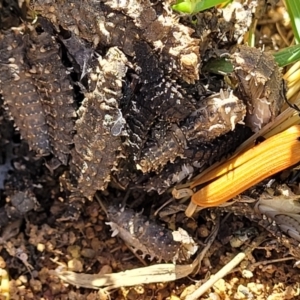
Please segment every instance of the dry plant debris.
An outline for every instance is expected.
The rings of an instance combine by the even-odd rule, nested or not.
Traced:
[[[238,202],[229,207],[199,211],[192,220],[184,215],[185,205],[174,204],[159,212],[161,221],[152,214],[170,199],[169,188],[183,183],[232,152],[255,131],[276,117],[283,103],[283,87],[279,70],[268,52],[244,46],[232,47],[242,41],[257,14],[280,13],[281,5],[265,8],[262,1],[250,0],[241,3],[236,1],[224,11],[213,9],[197,14],[192,18],[178,15],[171,10],[169,1],[54,1],[42,0],[30,1],[0,0],[0,90],[1,98],[0,125],[1,164],[0,253],[1,299],[215,299],[291,299],[299,294],[299,274],[297,261],[300,257],[298,226],[298,217],[294,212],[274,213],[274,207],[260,200],[256,207],[261,213],[280,221],[282,231],[268,219],[256,213],[255,200]],[[240,83],[239,90],[219,76],[208,73],[203,67],[209,59],[225,55],[233,60],[235,69],[230,78]],[[261,42],[268,51],[282,46],[273,26],[269,37],[261,36]],[[177,263],[140,266],[151,264],[146,257]],[[208,275],[218,273],[225,265],[225,271],[213,285]],[[124,275],[134,275],[136,281],[114,282]],[[237,256],[244,258],[237,268],[229,264]],[[93,199],[96,192],[103,200],[104,209]],[[294,179],[293,192],[299,195],[299,183]],[[198,292],[190,277],[203,284]],[[252,192],[260,194],[263,189],[259,184]],[[112,236],[107,221],[118,235]],[[267,30],[268,25],[261,24],[261,33]],[[118,290],[104,290],[109,285]],[[197,246],[199,254],[192,257]],[[140,276],[145,271],[146,278]]]

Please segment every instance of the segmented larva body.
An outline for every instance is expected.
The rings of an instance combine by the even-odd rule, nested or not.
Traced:
[[[62,1],[57,1],[39,0],[33,2],[33,10],[39,14],[49,19],[56,27],[59,32],[59,25],[65,29],[70,31],[91,42],[98,43],[99,39],[97,35],[97,9],[96,5],[99,6],[99,2],[95,5],[90,5],[95,1],[80,1],[76,0]]]
[[[179,122],[187,117],[195,108],[192,99],[184,93],[183,89],[180,89],[168,76],[164,76],[164,72],[162,68],[159,67],[159,62],[158,58],[146,42],[140,41],[133,46],[136,54],[136,63],[142,72],[139,76],[141,87],[134,95],[134,104],[130,110],[127,119],[128,127],[131,129],[130,136],[132,148],[134,148],[133,152],[138,153],[134,159],[138,160],[140,151],[144,146],[145,141],[149,135],[149,131],[155,122],[157,118],[161,117],[161,119],[171,122]]]
[[[246,107],[242,100],[235,96],[232,91],[226,91],[220,90],[219,93],[212,95],[201,101],[201,107],[194,111],[187,118],[184,125],[182,126],[182,130],[188,141],[195,139],[199,139],[205,142],[212,140],[221,135],[234,130],[237,123],[241,123],[246,115]]]
[[[98,34],[101,42],[104,46],[109,47],[116,46],[120,48],[125,54],[133,57],[135,55],[134,50],[134,44],[138,41],[141,34],[140,29],[136,27],[136,26],[132,20],[122,13],[114,10],[100,2],[97,13],[97,25],[99,29]]]
[[[27,59],[31,66],[30,71],[35,84],[38,88],[45,117],[49,133],[51,149],[53,153],[63,164],[67,165],[70,151],[70,146],[73,142],[73,138],[76,114],[75,110],[76,108],[73,96],[73,88],[71,84],[71,80],[70,75],[62,63],[59,54],[59,47],[54,38],[46,32],[38,33],[34,29],[29,34],[27,52]]]
[[[96,191],[105,189],[110,180],[110,176],[112,169],[116,168],[118,160],[117,153],[121,148],[122,144],[121,138],[124,121],[122,117],[122,113],[118,107],[118,101],[122,94],[122,79],[126,73],[126,66],[127,58],[118,48],[114,47],[109,49],[104,58],[99,57],[99,69],[96,75],[97,79],[96,89],[90,93],[85,93],[85,98],[78,112],[79,118],[76,122],[76,134],[74,137],[75,148],[71,151],[72,158],[70,164],[71,173],[77,181],[77,189],[87,198],[92,199]]]
[[[142,157],[137,163],[137,169],[141,170],[142,172],[146,173],[153,170],[157,171],[164,166],[169,162],[174,162],[176,157],[183,157],[184,149],[186,148],[187,144],[186,138],[181,130],[177,125],[173,124],[169,127],[163,122],[163,127],[168,128],[166,132],[157,133],[156,130],[152,130],[152,133],[154,140],[151,144],[147,142],[146,147],[142,152]]]
[[[45,118],[43,109],[38,92],[31,75],[28,71],[29,67],[25,62],[25,51],[24,36],[20,33],[16,33],[10,32],[0,37],[0,91],[4,98],[4,102],[9,107],[9,112],[14,120],[15,124],[19,128],[22,138],[26,139],[31,149],[35,150],[40,155],[46,155],[50,153],[48,129]]]
[[[104,0],[103,2],[110,7],[116,10],[121,11],[126,15],[133,19],[135,24],[142,32],[143,38],[161,52],[164,61],[170,73],[174,73],[179,77],[189,83],[193,83],[199,79],[199,69],[198,69],[200,61],[199,46],[199,40],[190,37],[194,30],[179,23],[179,21],[173,17],[169,10],[164,8],[164,12],[158,15],[152,3],[148,0],[126,0],[122,1],[114,0]]]
[[[178,157],[184,157],[184,153],[188,146],[188,142],[196,139],[203,142],[208,142],[234,129],[236,124],[242,122],[246,113],[246,108],[243,102],[230,92],[220,90],[220,93],[216,94],[205,99],[201,103],[201,107],[194,111],[186,119],[182,127],[172,124],[169,129],[160,135],[155,133],[155,129],[151,136],[155,139],[147,144],[142,153],[142,157],[137,164],[137,168],[146,173],[150,171],[157,171],[166,165],[169,161],[172,162]]]
[[[139,31],[140,35],[162,53],[163,60],[170,73],[174,73],[189,83],[193,83],[199,79],[199,65],[200,61],[199,46],[199,40],[191,37],[193,29],[183,25],[166,9],[163,14],[158,15],[149,0],[119,1],[114,0],[106,1],[81,1],[77,0],[63,1],[55,1],[41,0],[33,2],[33,10],[50,20],[59,29],[59,25],[68,30],[96,45],[100,42],[110,47],[119,45],[126,54],[132,53],[132,45],[136,39],[136,32]],[[117,12],[121,12],[126,15],[126,19],[124,23],[121,16],[122,15]],[[107,4],[107,8],[103,7]],[[112,11],[108,10],[112,7]],[[129,22],[131,18],[133,22]]]
[[[267,52],[263,52],[256,48],[240,45],[232,56],[232,60],[234,67],[234,72],[239,83],[239,88],[247,106],[247,116],[245,120],[246,125],[250,127],[255,132],[259,131],[262,127],[273,120],[279,113],[284,102],[284,86],[281,71],[272,54]]]
[[[111,228],[113,232],[113,236],[117,235],[121,238],[135,251],[141,250],[143,257],[150,256],[150,260],[155,258],[159,261],[172,262],[188,260],[193,253],[190,253],[184,248],[182,243],[174,241],[172,231],[168,230],[158,223],[150,220],[145,216],[130,209],[119,209],[115,206],[109,206],[108,211],[108,217],[110,221],[107,223]]]
[[[133,45],[140,35],[140,31],[134,23],[126,16],[122,12],[114,11],[99,1],[82,1],[78,0],[60,1],[51,1],[51,3],[47,0],[38,0],[33,3],[33,8],[35,12],[51,21],[58,30],[60,25],[62,28],[71,32],[78,37],[92,43],[96,46],[100,42],[102,46],[109,47],[118,46],[126,55],[134,56]],[[64,40],[61,41],[65,44]]]

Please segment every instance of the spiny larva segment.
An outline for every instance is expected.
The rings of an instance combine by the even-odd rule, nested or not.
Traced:
[[[97,10],[98,4],[93,1],[70,0],[66,1],[54,0],[55,1],[41,0],[36,0],[33,4],[33,10],[37,13],[50,20],[55,26],[59,33],[59,26],[62,26],[65,30],[69,30],[82,38],[94,43],[98,45],[99,39],[97,32],[98,27],[97,24],[97,17],[98,15]]]
[[[187,142],[185,137],[181,129],[175,124],[169,125],[165,122],[161,122],[154,127],[151,131],[151,138],[147,142],[143,150],[141,159],[137,161],[137,169],[138,169],[145,173],[152,171],[158,171],[166,165],[169,161],[173,163],[177,156],[183,158],[184,150],[187,146]]]
[[[189,115],[185,121],[184,125],[182,126],[182,130],[188,141],[195,139],[199,139],[203,141],[209,141],[214,139],[217,137],[235,129],[236,124],[242,122],[246,114],[246,107],[242,100],[237,97],[230,91],[225,91],[221,90],[220,93],[214,94],[206,98],[200,103],[200,107]]]
[[[179,122],[185,118],[195,109],[192,97],[187,96],[184,91],[179,88],[168,76],[164,76],[164,71],[159,66],[159,61],[155,54],[151,49],[146,42],[139,42],[134,45],[134,49],[136,54],[136,62],[141,71],[139,78],[141,88],[135,92],[133,102],[134,103],[128,113],[127,122],[130,129],[130,141],[134,152],[137,153],[135,159],[139,159],[139,154],[147,138],[152,125],[153,125],[158,118],[172,122]]]
[[[74,102],[73,93],[70,76],[63,64],[59,55],[59,47],[53,37],[46,32],[38,33],[33,29],[30,33],[28,40],[27,53],[27,58],[31,67],[30,71],[41,96],[41,100],[49,132],[51,148],[53,153],[63,164],[67,164],[70,151],[70,147],[73,142],[73,138],[76,114],[75,109],[76,107]]]
[[[119,209],[114,206],[109,206],[108,211],[108,218],[110,222],[106,224],[111,226],[113,236],[117,235],[136,251],[141,251],[144,257],[149,254],[151,260],[155,258],[159,261],[172,262],[188,260],[192,254],[188,253],[180,242],[176,242],[171,231],[167,229],[158,223],[150,220],[144,215],[137,213],[130,209]]]
[[[100,0],[113,9],[121,11],[132,19],[137,27],[142,31],[142,37],[154,47],[160,51],[164,62],[168,66],[169,72],[175,74],[187,82],[192,83],[199,79],[199,70],[198,70],[200,61],[199,46],[199,40],[190,37],[194,30],[181,24],[172,14],[172,10],[166,7],[162,7],[162,13],[158,14],[154,8],[154,5],[148,0],[126,0],[122,1],[116,0]]]
[[[135,55],[134,50],[134,44],[140,39],[141,33],[140,29],[135,25],[133,21],[122,13],[114,10],[107,6],[102,3],[99,3],[98,11],[97,24],[99,30],[98,34],[100,39],[101,44],[107,47],[116,46],[120,48],[125,54],[132,57]]]
[[[5,103],[9,107],[9,112],[20,131],[22,138],[26,139],[31,149],[35,150],[40,155],[46,155],[50,153],[49,137],[48,130],[40,97],[36,87],[33,82],[32,75],[28,72],[29,68],[25,61],[25,47],[23,34],[19,33],[14,33],[12,31],[4,35],[0,35],[0,93],[3,95]]]
[[[109,49],[104,58],[99,57],[97,71],[97,80],[96,89],[90,93],[85,93],[85,98],[78,112],[79,118],[76,122],[76,134],[74,138],[75,149],[72,149],[72,159],[70,163],[70,167],[72,175],[77,181],[77,185],[76,189],[84,196],[91,200],[97,190],[104,190],[110,180],[110,174],[112,169],[116,168],[118,160],[118,151],[120,151],[122,143],[121,139],[124,122],[121,111],[118,107],[118,102],[122,94],[122,79],[126,73],[126,66],[127,60],[124,54],[118,48],[114,47]]]
[[[85,40],[92,43],[96,46],[99,43],[106,47],[118,46],[126,55],[134,56],[133,45],[140,35],[140,31],[134,23],[126,16],[120,12],[114,11],[99,1],[83,1],[79,0],[63,1],[57,1],[39,0],[34,2],[34,10],[40,15],[46,18],[52,22],[58,31],[60,27]]]
[[[106,47],[119,46],[126,55],[134,55],[133,47],[134,43],[142,37],[150,43],[160,54],[168,73],[174,74],[189,83],[193,83],[199,79],[199,65],[200,61],[199,46],[199,40],[190,37],[194,30],[179,23],[177,18],[174,17],[169,9],[163,8],[160,2],[156,8],[159,12],[158,14],[149,0],[138,1],[83,1],[77,0],[65,1],[53,0],[55,1],[42,0],[34,1],[33,8],[35,12],[51,21],[59,32],[59,26],[74,33],[87,41],[92,42],[95,46],[100,43]]]
[[[261,50],[241,45],[237,48],[237,52],[232,55],[232,59],[234,67],[234,73],[240,83],[239,86],[242,96],[246,100],[247,108],[247,116],[245,120],[246,125],[250,127],[255,132],[259,131],[262,127],[273,120],[279,113],[284,102],[284,85],[280,69],[274,59],[274,57],[271,53],[263,52]]]
[[[137,167],[145,173],[152,171],[157,171],[166,165],[169,161],[172,162],[178,157],[185,158],[185,150],[189,148],[189,142],[195,139],[204,143],[214,139],[230,131],[235,129],[236,124],[242,122],[246,114],[246,108],[242,101],[232,94],[232,92],[222,91],[218,94],[213,95],[201,101],[201,106],[190,114],[186,119],[180,128],[175,124],[168,126],[164,123],[159,123],[152,131],[150,141],[147,142],[143,150],[141,159],[138,162]]]
[[[220,160],[233,153],[238,146],[252,135],[251,130],[244,126],[237,124],[236,128],[233,133],[231,132],[216,138],[209,142],[203,142],[196,139],[190,141],[188,146],[182,154],[183,158],[179,156],[175,159],[174,163],[168,162],[160,172],[160,173],[155,176],[150,177],[149,180],[142,183],[146,191],[156,191],[161,194],[174,185],[180,183],[184,180],[188,180],[190,179],[204,170],[215,162]],[[151,163],[149,167],[152,167]]]

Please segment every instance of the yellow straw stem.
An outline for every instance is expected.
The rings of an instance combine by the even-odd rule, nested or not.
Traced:
[[[220,177],[197,192],[192,197],[192,202],[203,207],[208,207],[217,206],[229,200],[252,186],[269,177],[295,164],[300,161],[300,125],[296,125],[276,135],[244,153],[240,156],[229,161],[215,169],[204,177],[199,180],[203,182],[218,177]],[[198,181],[193,183],[191,187],[194,187],[199,184]]]

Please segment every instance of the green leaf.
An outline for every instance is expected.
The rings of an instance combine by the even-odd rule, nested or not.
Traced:
[[[283,49],[273,54],[275,60],[280,67],[284,67],[285,66],[296,62],[300,60],[300,44],[296,44],[298,45],[291,46]],[[208,61],[206,65],[204,66],[203,71],[211,72],[211,73],[223,75],[232,73],[233,71],[233,67],[231,61],[226,58],[216,58]]]
[[[207,71],[212,73],[217,74],[223,75],[232,73],[233,72],[233,68],[232,64],[228,59],[224,58],[216,58],[208,61],[206,65],[204,66],[203,71]]]
[[[300,42],[300,1],[298,0],[286,0],[287,9],[291,20],[291,23],[295,39],[297,44],[299,44]]]
[[[200,12],[218,5],[231,2],[233,0],[177,0],[176,4],[172,5],[172,9],[179,12],[183,13],[192,14]]]
[[[298,45],[291,46],[283,49],[273,54],[276,62],[277,62],[280,67],[284,67],[285,66],[296,62],[300,60],[300,44],[296,44]]]
[[[195,1],[192,1],[178,0],[176,4],[174,5],[172,5],[172,9],[179,12],[184,13],[190,14],[194,13],[195,8],[196,4]]]

